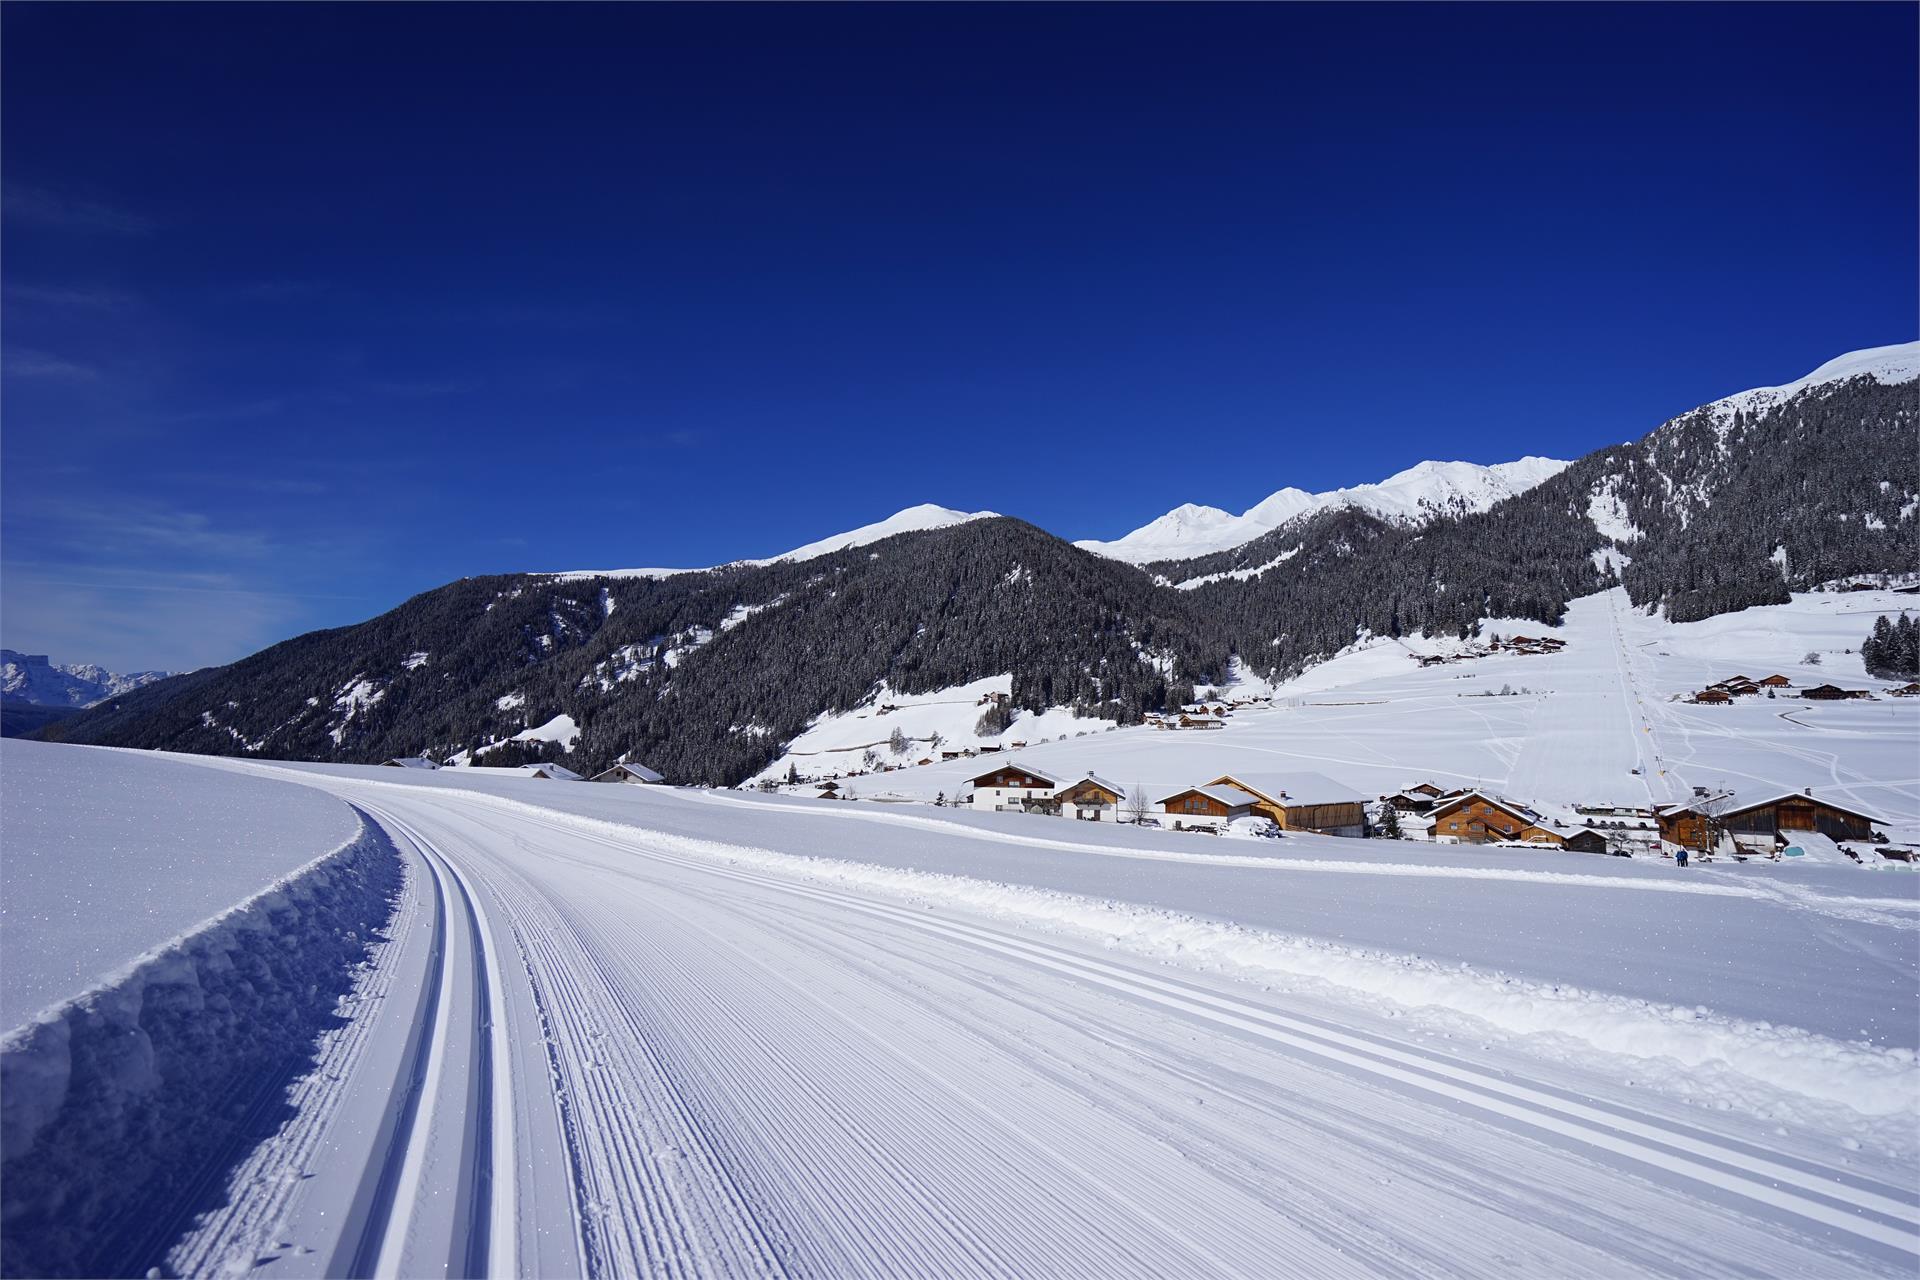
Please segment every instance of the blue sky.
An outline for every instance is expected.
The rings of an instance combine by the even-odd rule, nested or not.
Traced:
[[[1067,537],[1114,537],[1189,499],[1239,510],[1286,483],[1318,489],[1377,479],[1422,459],[1578,456],[1724,392],[1792,379],[1842,351],[1915,337],[1916,23],[1914,6],[844,6],[38,6],[5,6],[0,131],[4,217],[0,644],[121,667],[186,667],[231,659],[300,630],[355,621],[459,575],[523,569],[707,563],[777,551],[922,501],[1020,515]]]

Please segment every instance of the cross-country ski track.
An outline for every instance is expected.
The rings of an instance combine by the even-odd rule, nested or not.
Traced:
[[[229,1211],[211,1216],[169,1256],[169,1271],[244,1256],[261,1275],[1620,1275],[1909,1275],[1920,1250],[1920,1197],[1883,1166],[1869,1175],[1767,1140],[1767,1129],[1481,1047],[1397,1034],[1393,1021],[1296,1005],[1259,987],[1168,967],[965,912],[825,885],[638,827],[620,830],[485,796],[308,774],[303,780],[349,799],[389,834],[412,873],[356,1042],[323,1062],[293,1130],[244,1171]]]

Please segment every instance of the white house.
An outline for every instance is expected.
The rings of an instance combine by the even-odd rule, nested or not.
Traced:
[[[590,781],[597,783],[657,784],[663,782],[663,776],[643,765],[635,763],[620,763],[592,777]]]
[[[1089,772],[1085,777],[1062,788],[1054,795],[1063,816],[1070,815],[1079,820],[1100,821],[1119,821],[1125,798],[1124,788]]]
[[[978,810],[1020,810],[1028,800],[1050,801],[1061,785],[1059,779],[1010,759],[971,779],[972,807]]]

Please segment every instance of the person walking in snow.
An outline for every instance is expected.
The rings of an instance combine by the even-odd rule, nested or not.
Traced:
[[[1684,868],[1688,865],[1689,854],[1687,849],[1683,846],[1676,848],[1675,858],[1677,866]]]

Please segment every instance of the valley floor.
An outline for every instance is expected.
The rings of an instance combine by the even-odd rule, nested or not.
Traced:
[[[173,1240],[113,1260],[113,1270],[276,1275],[1794,1275],[1907,1275],[1920,1257],[1920,1097],[1910,1029],[1920,1016],[1920,919],[1906,877],[1683,878],[1637,866],[1556,878],[1482,854],[1452,866],[1376,849],[1342,870],[1304,846],[1279,859],[1191,856],[1171,832],[1130,847],[1114,832],[1076,850],[1072,824],[927,818],[871,808],[662,790],[137,757],[190,790],[235,778],[353,805],[407,871],[392,916],[272,1134],[223,1158],[220,1193]],[[1672,957],[1646,954],[1660,936],[1753,972],[1674,983]],[[121,754],[48,747],[82,771]],[[1460,961],[1479,944],[1511,961],[1511,973]],[[1383,921],[1447,923],[1394,940]],[[1668,972],[1655,991],[1629,975]]]

